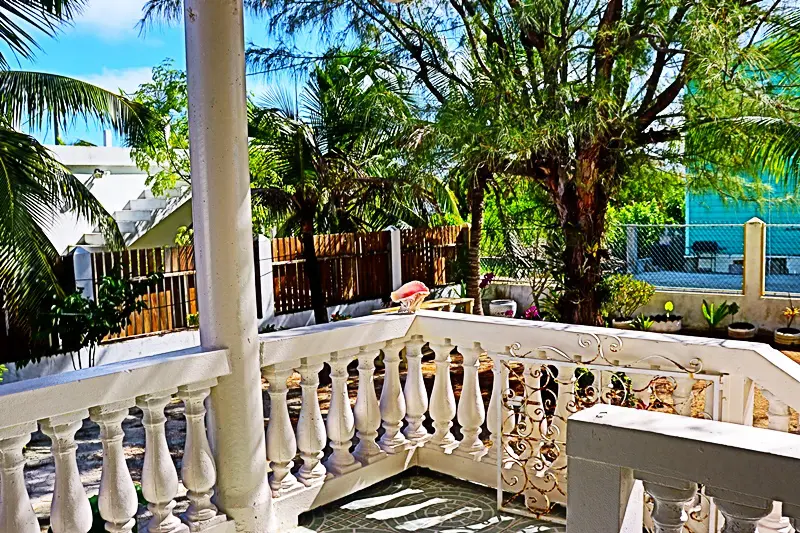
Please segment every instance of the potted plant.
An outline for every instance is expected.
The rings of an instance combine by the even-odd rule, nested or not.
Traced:
[[[734,303],[729,304],[726,300],[719,305],[703,300],[701,309],[704,317],[709,326],[710,330],[714,331],[718,330],[721,323],[726,317],[735,315],[738,312],[739,308],[738,304]]]
[[[603,313],[612,318],[612,327],[623,329],[632,329],[636,310],[649,301],[655,292],[655,288],[647,282],[635,279],[631,274],[615,274],[605,279],[602,287],[606,295],[606,300],[603,305]]]
[[[632,325],[633,329],[641,331],[647,331],[652,329],[654,322],[651,318],[643,314],[640,314],[633,320]]]
[[[754,339],[759,329],[755,325],[744,320],[736,321],[735,316],[736,312],[731,315],[732,322],[728,327],[728,336],[733,339],[744,340]],[[738,305],[736,310],[738,312]]]
[[[672,333],[679,332],[682,328],[682,316],[673,314],[674,309],[674,305],[672,301],[667,301],[664,306],[665,313],[650,316],[653,322],[650,330],[654,332],[667,333]]]
[[[783,310],[783,315],[787,322],[786,327],[777,329],[774,333],[774,339],[776,344],[787,346],[797,345],[800,344],[800,329],[793,328],[792,325],[796,317],[800,315],[800,307],[794,307],[790,296],[789,301],[789,305]]]

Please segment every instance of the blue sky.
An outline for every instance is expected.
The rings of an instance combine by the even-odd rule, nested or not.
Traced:
[[[182,26],[166,26],[149,30],[142,37],[136,27],[144,0],[89,0],[83,14],[76,19],[71,27],[65,27],[61,33],[54,38],[43,37],[38,41],[42,49],[32,61],[21,60],[18,65],[12,62],[12,68],[50,72],[69,76],[88,81],[114,91],[121,89],[130,92],[150,79],[151,68],[167,58],[172,58],[178,68],[185,68],[185,58]],[[61,134],[68,143],[81,138],[97,144],[102,143],[102,132],[79,123]],[[264,24],[247,19],[245,39],[262,45],[268,44]],[[248,78],[248,90],[256,94],[263,92],[267,82],[260,78]],[[33,133],[48,144],[53,142],[52,131],[48,130]]]

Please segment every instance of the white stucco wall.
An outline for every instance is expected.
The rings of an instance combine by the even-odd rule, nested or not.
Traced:
[[[130,148],[112,147],[47,146],[60,162],[66,166],[83,183],[87,183],[96,168],[111,173],[93,181],[90,191],[110,214],[122,209],[129,201],[136,198],[146,189],[146,174],[138,168],[130,157]],[[83,219],[70,213],[55,215],[46,233],[58,251],[64,253],[85,234],[93,231],[93,225]]]

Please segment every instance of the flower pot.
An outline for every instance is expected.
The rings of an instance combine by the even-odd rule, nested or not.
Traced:
[[[634,329],[633,326],[634,318],[613,318],[612,321],[612,327],[617,329],[630,330]]]
[[[774,333],[774,340],[776,344],[787,346],[800,345],[800,330],[795,328],[779,328]]]
[[[662,333],[674,333],[679,332],[682,328],[682,317],[678,316],[672,316],[671,318],[667,318],[663,315],[650,317],[654,322],[648,331]]]
[[[759,329],[755,325],[744,322],[736,322],[728,325],[728,336],[733,339],[743,340],[754,339]]]
[[[497,300],[492,300],[489,305],[489,312],[491,316],[502,317],[516,317],[517,304],[514,300],[504,299],[499,299]]]

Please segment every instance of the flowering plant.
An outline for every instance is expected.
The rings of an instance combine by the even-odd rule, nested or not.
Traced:
[[[800,316],[800,307],[795,307],[790,305],[784,309],[783,313],[782,313],[784,317],[787,321],[787,328],[791,328],[794,321],[796,317]]]
[[[354,318],[351,315],[338,312],[336,312],[331,315],[330,320],[331,322],[335,322],[347,320]]]
[[[489,285],[490,285],[495,277],[495,273],[488,273],[484,274],[479,283],[479,287],[480,289],[484,289]]]
[[[541,316],[539,310],[535,304],[529,307],[524,313],[524,319],[529,320],[541,320]]]

